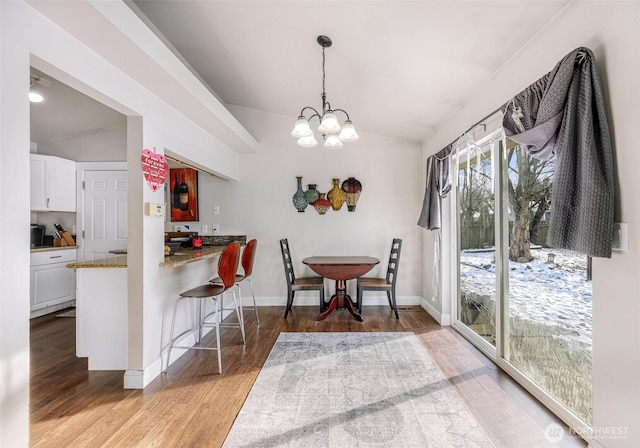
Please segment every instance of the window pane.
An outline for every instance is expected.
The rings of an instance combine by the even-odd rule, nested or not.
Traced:
[[[592,392],[591,283],[587,279],[587,256],[546,246],[550,215],[553,161],[540,161],[532,158],[518,146],[507,151],[507,177],[505,199],[508,211],[505,217],[508,222],[508,268],[508,295],[505,299],[504,333],[505,337],[504,357],[527,377],[589,424],[592,420],[591,408]]]
[[[495,258],[495,204],[491,145],[470,149],[458,160],[458,224],[461,250],[459,259],[460,287],[458,298],[458,320],[467,326],[483,339],[495,347],[495,313],[496,281]]]

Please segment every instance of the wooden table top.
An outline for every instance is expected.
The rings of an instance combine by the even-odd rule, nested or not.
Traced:
[[[303,263],[307,265],[368,265],[377,264],[381,261],[378,258],[366,256],[311,256],[313,257],[308,257],[302,260]]]

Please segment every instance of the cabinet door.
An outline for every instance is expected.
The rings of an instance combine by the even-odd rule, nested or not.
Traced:
[[[55,173],[53,179],[53,185],[54,203],[52,208],[57,211],[76,212],[76,163],[75,161],[54,157],[53,162]]]
[[[30,184],[31,210],[36,211],[53,211],[76,212],[76,162],[71,160],[63,159],[58,157],[35,154],[31,154],[30,175]]]
[[[66,267],[67,262],[63,262],[31,267],[31,311],[75,299],[75,271]]]
[[[41,155],[31,154],[30,161],[30,196],[31,210],[40,211],[47,211],[50,203],[50,198],[47,193],[47,185],[46,181],[47,177],[47,158]]]

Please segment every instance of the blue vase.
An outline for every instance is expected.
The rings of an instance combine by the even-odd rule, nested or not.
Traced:
[[[296,208],[298,212],[304,212],[306,207],[308,206],[309,202],[303,190],[302,191],[302,186],[301,182],[302,178],[301,176],[297,176],[297,190],[293,196],[292,199],[294,207]]]

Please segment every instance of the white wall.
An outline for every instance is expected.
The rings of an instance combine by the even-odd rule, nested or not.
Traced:
[[[577,1],[570,5],[482,88],[430,139],[423,143],[423,160],[457,138],[467,128],[549,71],[566,54],[578,46],[590,47],[594,52],[605,92],[614,142],[617,181],[616,222],[629,222],[630,251],[614,253],[611,259],[593,259],[593,375],[595,446],[616,447],[640,447],[640,383],[637,378],[640,367],[640,327],[637,323],[640,315],[640,302],[638,298],[640,271],[640,249],[637,242],[640,231],[640,204],[637,199],[640,157],[636,149],[639,122],[640,86],[637,79],[640,68],[640,2]],[[424,231],[423,259],[424,263],[423,293],[431,287],[431,276],[433,232]],[[627,432],[624,438],[610,438],[604,432],[612,428]],[[449,301],[450,295],[446,294],[440,300]]]
[[[226,177],[238,179],[238,153],[225,143],[236,144],[244,151],[253,144],[249,135],[228,112],[214,126],[228,126],[222,141],[189,118],[196,110],[199,120],[214,119],[220,106],[212,95],[202,100],[192,95],[194,78],[185,70],[162,79],[166,91],[180,92],[183,99],[179,113],[167,99],[161,99],[145,87],[146,71],[162,72],[171,56],[167,49],[157,65],[151,66],[152,58],[145,59],[145,70],[138,70],[140,80],[114,64],[99,51],[112,52],[114,39],[119,42],[117,52],[125,53],[128,45],[135,46],[136,39],[122,37],[142,31],[141,39],[146,47],[162,45],[123,3],[48,2],[33,4],[46,10],[47,17],[22,1],[0,2],[0,191],[7,194],[0,195],[0,229],[3,235],[0,244],[0,446],[20,447],[28,445],[29,311],[29,247],[28,225],[30,220],[28,188],[14,188],[29,179],[29,66],[34,67],[99,100],[129,117],[127,127],[127,160],[129,168],[129,217],[128,232],[133,253],[129,258],[128,284],[130,312],[129,367],[139,386],[149,380],[144,371],[159,355],[162,312],[165,303],[172,298],[156,286],[167,273],[158,267],[163,258],[163,220],[142,216],[143,202],[163,202],[162,191],[152,193],[143,180],[140,157],[143,148],[156,146],[159,152],[167,149]],[[108,19],[102,14],[106,8],[110,14]],[[83,35],[84,41],[73,34]],[[127,64],[139,62],[128,59]]]
[[[261,303],[283,305],[286,292],[279,242],[280,238],[288,238],[298,276],[316,275],[301,263],[302,258],[313,255],[352,254],[377,256],[382,262],[370,275],[384,276],[392,239],[397,236],[403,239],[397,294],[400,303],[419,304],[421,268],[420,230],[416,225],[422,193],[420,186],[419,145],[361,133],[359,141],[345,144],[344,149],[300,148],[290,133],[295,119],[253,110],[229,106],[233,113],[262,144],[261,154],[241,156],[240,182],[229,182],[206,176],[200,176],[200,208],[219,223],[223,234],[245,234],[259,241],[253,277],[257,295]],[[292,206],[292,197],[297,188],[296,176],[302,176],[303,188],[312,183],[318,184],[318,191],[325,193],[332,188],[332,178],[340,178],[341,182],[351,175],[363,184],[363,190],[355,212],[347,212],[346,205],[339,211],[330,210],[321,216],[310,206],[301,214]],[[317,296],[309,293],[306,300],[296,300],[300,303],[317,304]],[[213,204],[220,206],[220,216],[210,215]],[[349,281],[350,291],[355,298],[355,287]],[[327,293],[336,286],[327,282]],[[376,303],[374,295],[367,303]]]

